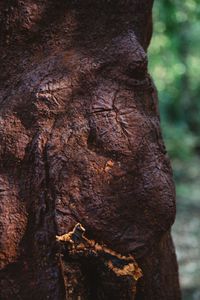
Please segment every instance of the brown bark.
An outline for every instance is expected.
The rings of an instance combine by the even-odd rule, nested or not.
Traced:
[[[146,52],[151,36],[151,18],[152,0],[109,0],[50,1],[45,0],[7,1],[2,0],[0,6],[1,34],[0,52],[1,56],[0,74],[1,86],[0,150],[1,244],[1,299],[78,299],[119,299],[180,300],[176,259],[170,233],[170,228],[175,218],[175,195],[171,169],[161,137],[156,90],[148,73]],[[68,233],[79,222],[85,227],[88,240],[98,242],[99,248],[86,249],[76,252],[68,244],[56,242],[56,236]],[[108,261],[120,269],[130,256],[136,260],[143,272],[143,277],[136,282],[129,276],[117,276],[115,271],[108,268]]]

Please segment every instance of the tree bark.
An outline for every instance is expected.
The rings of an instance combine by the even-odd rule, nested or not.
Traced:
[[[152,31],[151,11],[152,0],[76,0],[26,0],[3,0],[0,5],[1,35],[0,51],[1,55],[0,75],[1,89],[0,145],[1,249],[1,299],[53,299],[93,299],[180,300],[176,257],[169,231],[175,216],[175,195],[171,169],[161,135],[156,91],[147,69],[147,51]],[[141,268],[143,275],[141,279],[134,273]],[[85,230],[84,234],[77,231],[76,225]],[[134,270],[133,275],[122,273],[130,271],[131,265]],[[58,236],[65,235],[62,242]]]

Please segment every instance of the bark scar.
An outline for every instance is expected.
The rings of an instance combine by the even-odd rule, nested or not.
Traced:
[[[92,256],[99,258],[104,262],[105,266],[112,271],[118,276],[129,276],[135,281],[142,277],[142,270],[140,269],[133,256],[129,254],[128,256],[122,255],[110,249],[103,244],[98,243],[85,237],[85,233],[86,231],[84,227],[79,223],[77,223],[72,231],[60,236],[56,236],[56,241],[66,243],[68,247],[70,255],[83,255],[87,257]]]

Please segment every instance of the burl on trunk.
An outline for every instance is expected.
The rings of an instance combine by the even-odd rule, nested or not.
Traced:
[[[1,55],[0,76],[1,83],[0,118],[0,172],[1,276],[1,299],[6,300],[18,299],[57,300],[69,299],[78,300],[132,300],[180,300],[176,259],[170,231],[175,215],[175,196],[171,168],[161,136],[156,90],[147,69],[147,48],[151,39],[152,25],[151,16],[152,0],[62,0],[58,1],[48,0],[2,0],[0,4],[1,37],[0,50]]]

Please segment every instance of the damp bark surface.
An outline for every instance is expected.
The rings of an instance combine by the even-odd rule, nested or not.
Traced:
[[[176,257],[169,230],[175,219],[175,194],[171,168],[161,136],[156,90],[148,72],[147,51],[152,32],[152,0],[146,0],[83,0],[53,1],[49,0],[5,1],[0,2],[0,85],[0,217],[1,239],[0,249],[1,269],[0,291],[2,300],[22,299],[83,300],[130,300],[180,300]],[[89,242],[90,248],[82,246],[72,251],[67,243],[59,242],[57,237],[71,232],[79,222],[84,229]],[[114,269],[122,273],[121,269],[128,256],[134,258],[144,275],[136,281],[130,276],[118,276]]]

